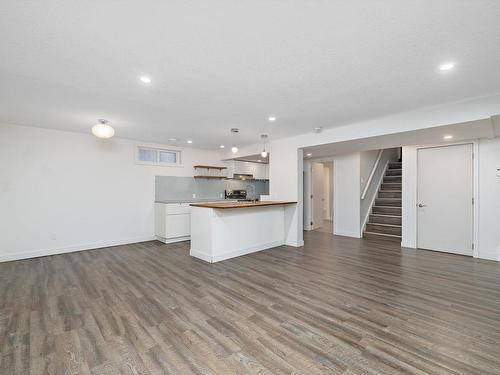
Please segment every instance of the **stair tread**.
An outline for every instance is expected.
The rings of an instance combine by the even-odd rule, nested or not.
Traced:
[[[401,209],[401,207],[399,206],[387,206],[379,205],[375,205],[372,207],[387,208],[397,208]]]
[[[400,218],[403,216],[401,215],[392,215],[380,214],[376,213],[372,213],[369,215],[378,216],[385,217]]]
[[[378,223],[368,222],[367,225],[369,224],[374,225],[384,226],[391,227],[397,227],[401,228],[402,226],[403,225],[390,224],[382,223]]]
[[[403,199],[400,197],[380,197],[382,198],[377,197],[376,199],[379,200],[396,200],[400,201]]]
[[[402,236],[389,234],[381,233],[366,231],[364,233],[376,235],[381,236],[397,238],[402,238]]]

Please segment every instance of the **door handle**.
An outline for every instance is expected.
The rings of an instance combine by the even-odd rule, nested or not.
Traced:
[[[421,203],[417,205],[419,208],[426,207],[426,205],[425,204],[421,204]]]

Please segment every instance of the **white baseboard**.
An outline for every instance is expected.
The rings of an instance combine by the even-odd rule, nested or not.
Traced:
[[[351,237],[356,238],[361,238],[361,236],[359,232],[349,231],[337,231],[333,234],[335,235]]]
[[[190,255],[211,263],[213,263],[244,255],[268,249],[279,246],[284,245],[284,241],[277,241],[240,249],[222,254],[215,255],[209,255],[205,253],[196,250],[190,249]]]
[[[296,247],[300,247],[304,246],[304,242],[303,240],[301,241],[293,241],[285,242],[285,245],[290,246]]]
[[[159,236],[154,237],[159,241],[167,244],[172,243],[185,241],[189,241],[190,240],[190,236],[179,237],[175,238],[166,238]]]
[[[211,256],[201,252],[191,249],[190,252],[190,256],[192,256],[207,262],[210,263],[212,263],[212,258]]]
[[[92,250],[96,249],[142,242],[151,241],[156,239],[153,235],[148,237],[139,237],[119,240],[100,242],[78,245],[68,247],[47,249],[7,254],[0,254],[0,262],[5,262],[40,257],[74,252],[88,250]]]

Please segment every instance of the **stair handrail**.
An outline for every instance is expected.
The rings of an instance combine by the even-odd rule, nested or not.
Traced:
[[[378,153],[377,158],[372,169],[361,196],[361,200],[364,200],[368,191],[374,176],[377,169],[383,153],[385,149],[380,149]]]

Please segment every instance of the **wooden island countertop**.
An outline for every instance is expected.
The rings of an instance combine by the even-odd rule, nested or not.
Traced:
[[[190,206],[197,207],[219,209],[225,209],[246,208],[281,205],[296,204],[298,202],[290,201],[257,201],[255,202],[220,202],[198,203],[191,203]]]

